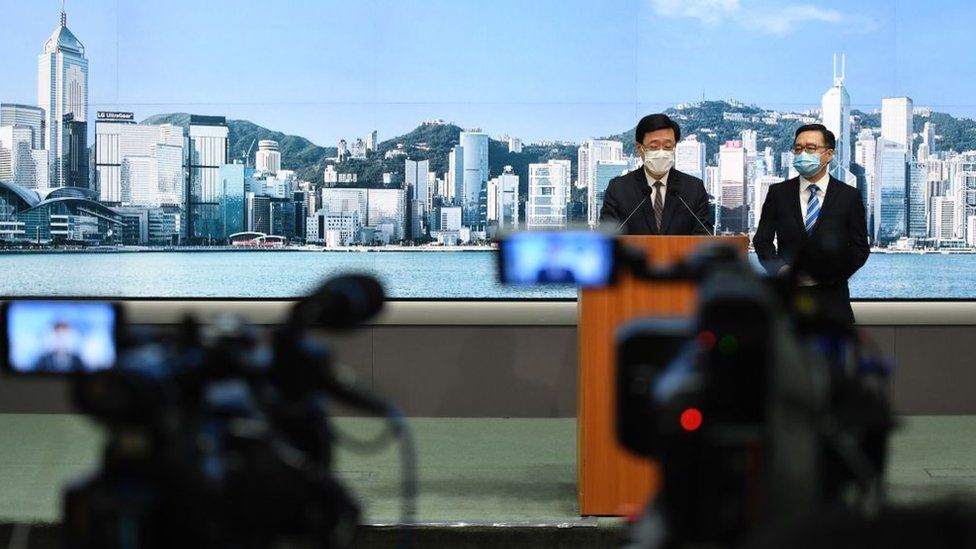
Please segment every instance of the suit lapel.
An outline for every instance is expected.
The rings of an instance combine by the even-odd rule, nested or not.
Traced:
[[[787,195],[789,209],[793,214],[794,219],[804,236],[806,233],[805,225],[803,219],[803,213],[801,209],[800,192],[800,181],[799,177],[797,177],[787,182],[788,188],[790,189]]]
[[[676,177],[676,171],[672,169],[668,178],[668,182],[667,189],[662,217],[661,230],[661,234],[667,234],[671,222],[674,216],[675,210],[680,206],[678,196],[670,196],[672,188],[675,194],[681,191],[681,182],[679,177]]]

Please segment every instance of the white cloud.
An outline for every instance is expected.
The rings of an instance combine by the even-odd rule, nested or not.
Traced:
[[[726,21],[730,21],[747,29],[779,36],[785,35],[797,30],[814,28],[818,25],[852,25],[856,20],[862,25],[866,23],[860,18],[848,16],[836,10],[820,8],[809,4],[792,4],[778,0],[650,0],[652,8],[657,16],[695,19],[704,24],[711,25]]]
[[[728,15],[740,9],[740,0],[651,0],[653,8],[659,16],[694,18],[709,24],[716,23]]]

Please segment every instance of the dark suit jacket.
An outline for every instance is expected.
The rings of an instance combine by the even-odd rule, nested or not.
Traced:
[[[805,231],[799,196],[800,181],[798,177],[771,186],[763,205],[759,226],[753,240],[753,244],[759,259],[770,274],[776,274],[782,265],[787,264],[800,273],[809,275],[819,286],[814,291],[832,302],[826,305],[836,311],[842,309],[853,323],[853,315],[850,310],[848,280],[866,261],[870,253],[866,225],[865,212],[859,190],[831,177],[819,217],[811,235]]]
[[[653,197],[649,197],[630,218],[620,232],[629,235],[708,235],[712,233],[712,213],[702,180],[671,168],[669,173],[662,222],[662,230],[658,232],[654,222],[654,216],[652,203]],[[610,181],[605,193],[603,206],[599,217],[601,225],[618,227],[650,191],[643,166],[636,170],[617,177]],[[694,212],[706,227],[707,232],[676,196],[672,196],[672,192],[677,192]]]

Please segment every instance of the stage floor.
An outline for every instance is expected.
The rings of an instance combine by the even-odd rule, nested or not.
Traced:
[[[417,518],[421,523],[529,526],[576,527],[615,526],[611,519],[587,519],[579,517],[576,499],[576,436],[574,419],[449,419],[417,418],[410,421],[417,444],[420,482]],[[99,457],[100,429],[78,415],[0,415],[0,523],[49,523],[59,521],[60,491],[64,483],[92,469]],[[946,495],[976,495],[976,416],[930,416],[902,418],[902,426],[892,441],[889,482],[891,500],[902,502],[915,502]],[[375,455],[360,455],[342,449],[336,466],[340,476],[364,504],[366,524],[391,524],[400,518],[400,464],[395,446]],[[336,424],[343,432],[363,439],[379,432],[380,423],[371,419],[341,418]]]

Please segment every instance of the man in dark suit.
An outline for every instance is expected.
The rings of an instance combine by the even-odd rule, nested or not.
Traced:
[[[622,234],[637,235],[712,235],[711,209],[702,180],[674,169],[675,147],[680,138],[680,126],[664,114],[652,114],[641,119],[636,129],[637,150],[644,162],[641,168],[612,179],[605,192],[603,206],[599,216],[601,224],[618,228]]]
[[[809,295],[822,313],[841,323],[853,326],[854,318],[850,302],[848,280],[866,261],[870,252],[867,235],[865,213],[859,191],[829,175],[828,171],[834,152],[835,136],[822,124],[807,124],[796,131],[793,148],[794,165],[800,176],[771,186],[764,202],[758,228],[753,240],[754,247],[759,259],[770,273],[795,276],[799,293]]]

